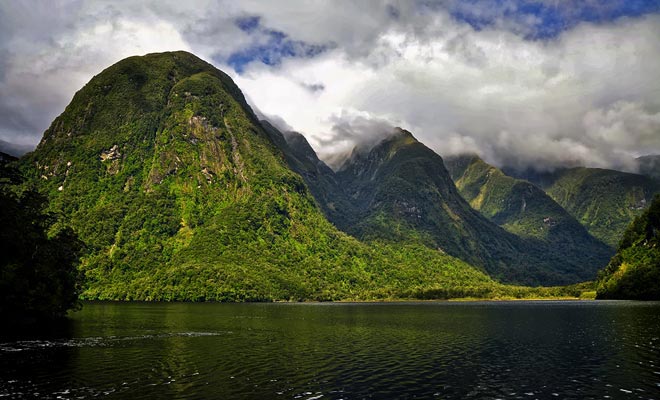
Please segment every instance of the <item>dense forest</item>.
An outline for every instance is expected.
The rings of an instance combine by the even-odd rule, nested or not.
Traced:
[[[0,316],[10,321],[15,320],[48,319],[61,317],[70,309],[77,307],[80,287],[80,279],[77,267],[79,256],[83,245],[71,228],[63,224],[57,216],[47,211],[47,199],[35,190],[23,186],[23,180],[18,171],[9,164],[11,158],[3,156],[0,162],[0,251],[2,257],[0,264]]]
[[[660,300],[660,195],[656,195],[650,207],[629,226],[619,244],[618,251],[604,270],[599,274],[597,289],[597,298],[604,299],[626,299],[649,300]]]

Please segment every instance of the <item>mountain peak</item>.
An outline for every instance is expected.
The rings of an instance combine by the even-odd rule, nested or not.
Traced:
[[[396,127],[379,141],[374,145],[359,145],[354,147],[347,158],[341,164],[337,171],[345,171],[350,169],[354,166],[367,164],[372,165],[376,165],[392,157],[401,149],[407,146],[418,144],[422,144],[408,131],[399,127]]]
[[[400,127],[395,127],[393,131],[393,135],[392,136],[397,138],[404,139],[410,139],[414,141],[418,141],[416,139],[411,132]]]
[[[399,127],[395,127],[390,135],[386,137],[378,143],[375,147],[384,146],[382,145],[389,146],[396,145],[397,147],[400,146],[407,145],[415,143],[419,143],[412,133],[404,129]]]
[[[471,165],[476,164],[482,165],[486,163],[475,153],[465,153],[461,154],[448,156],[443,157],[445,165],[452,178],[455,182],[460,178]]]

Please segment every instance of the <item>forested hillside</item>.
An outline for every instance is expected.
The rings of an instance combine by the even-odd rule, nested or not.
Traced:
[[[335,228],[325,218],[301,176],[289,168],[286,159],[248,107],[238,87],[225,74],[187,52],[174,52],[128,58],[106,69],[82,88],[45,133],[37,149],[20,160],[23,170],[50,200],[50,209],[64,215],[87,246],[81,265],[86,281],[83,299],[205,300],[326,300],[383,298],[414,296],[490,296],[508,290],[474,267],[441,252],[411,243],[362,243]]]
[[[598,280],[597,297],[603,299],[623,299],[660,300],[660,195],[657,195],[648,209],[631,224],[625,232],[621,240],[616,254],[605,269],[600,275]]]

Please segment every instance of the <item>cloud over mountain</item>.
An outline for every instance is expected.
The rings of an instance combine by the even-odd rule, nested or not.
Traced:
[[[263,115],[275,115],[306,136],[319,153],[327,157],[378,137],[378,130],[400,125],[411,131],[421,141],[442,154],[470,151],[499,166],[551,168],[568,164],[634,169],[634,156],[660,152],[660,40],[660,17],[658,4],[643,2],[635,8],[628,2],[556,2],[522,1],[508,2],[342,2],[170,2],[69,2],[43,8],[5,3],[0,8],[0,139],[20,143],[35,143],[54,116],[61,112],[73,93],[99,69],[128,55],[173,49],[192,50],[231,75]]]

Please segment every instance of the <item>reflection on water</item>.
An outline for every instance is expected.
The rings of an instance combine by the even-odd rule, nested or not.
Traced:
[[[119,398],[142,399],[181,398],[342,399],[437,398],[450,399],[477,398],[632,398],[660,398],[660,303],[616,302],[539,302],[347,304],[201,304],[89,303],[66,324],[39,335],[0,336],[0,396],[10,398]]]

